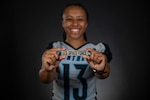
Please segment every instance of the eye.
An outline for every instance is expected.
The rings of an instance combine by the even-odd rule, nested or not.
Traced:
[[[85,21],[86,19],[87,18],[81,16],[76,19],[79,21]]]
[[[84,21],[84,19],[83,18],[79,18],[78,21]]]
[[[72,18],[67,18],[66,21],[72,21]]]

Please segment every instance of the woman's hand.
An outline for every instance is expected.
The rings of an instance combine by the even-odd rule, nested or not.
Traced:
[[[82,56],[87,59],[89,64],[91,68],[96,70],[99,71],[103,71],[105,69],[107,62],[107,57],[103,54],[100,52],[90,48],[86,48],[85,50],[86,50],[91,53],[90,54],[89,56]]]
[[[49,49],[44,52],[42,56],[42,67],[48,71],[52,71],[53,69],[57,68],[60,61],[64,58],[66,57],[64,56],[60,56],[58,55],[58,51],[63,50],[65,50],[65,48],[51,48],[53,49]]]

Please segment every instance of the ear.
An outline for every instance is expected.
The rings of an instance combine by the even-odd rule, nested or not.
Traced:
[[[86,29],[88,26],[88,22],[86,25]]]
[[[63,20],[61,23],[63,28],[65,27]]]

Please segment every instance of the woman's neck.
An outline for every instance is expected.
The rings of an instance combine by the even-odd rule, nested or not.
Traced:
[[[66,39],[67,44],[68,43],[75,48],[79,48],[79,47],[87,42],[87,41],[83,39],[84,40],[72,40]]]

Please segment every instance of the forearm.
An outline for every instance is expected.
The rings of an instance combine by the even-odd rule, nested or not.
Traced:
[[[50,70],[52,71],[47,71],[46,69],[42,68],[41,68],[39,72],[39,76],[41,81],[44,83],[48,83],[52,82],[55,78],[56,69]]]

